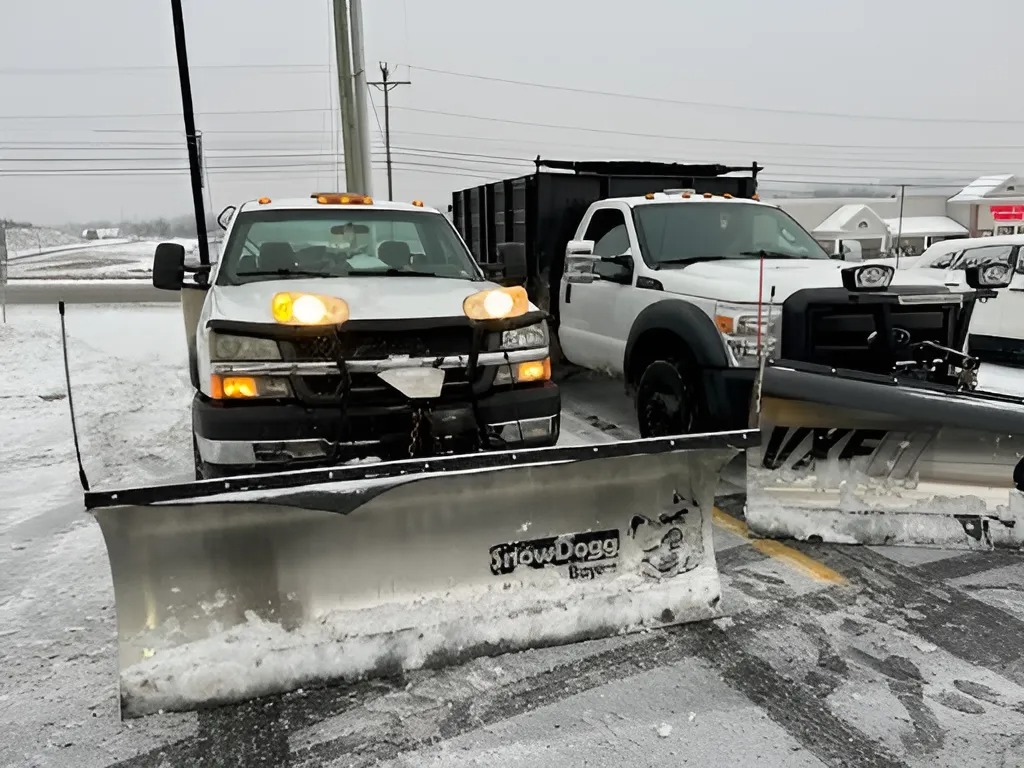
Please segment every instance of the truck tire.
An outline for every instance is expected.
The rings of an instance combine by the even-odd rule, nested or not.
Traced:
[[[638,382],[635,399],[638,428],[642,438],[689,434],[697,430],[704,410],[704,398],[700,383],[700,373],[696,365],[686,362],[681,358],[675,356],[665,359],[656,359],[647,365]]]

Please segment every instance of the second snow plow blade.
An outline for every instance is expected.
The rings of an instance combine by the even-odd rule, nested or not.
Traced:
[[[336,680],[351,680],[531,647],[551,645],[717,616],[721,590],[712,542],[711,515],[720,469],[758,437],[755,430],[703,435],[350,466],[87,494],[86,503],[102,529],[111,565],[118,623],[122,716],[214,705]]]
[[[1024,452],[1024,400],[868,373],[783,361],[764,368],[760,386],[761,445],[747,452],[747,523],[760,536],[870,545],[891,544],[973,549],[1020,548],[1024,542],[1024,498],[1019,490]]]

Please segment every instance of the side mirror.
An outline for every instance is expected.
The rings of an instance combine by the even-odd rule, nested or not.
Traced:
[[[567,258],[571,256],[592,256],[594,252],[595,241],[591,240],[572,240],[567,244],[565,253]]]
[[[964,271],[967,284],[971,289],[995,289],[1008,287],[1012,277],[1008,265],[997,263],[990,264],[967,267]]]
[[[185,249],[181,244],[164,242],[157,245],[154,256],[152,275],[153,284],[157,289],[173,291],[181,290],[184,283],[185,269]]]
[[[498,262],[502,268],[503,275],[499,282],[505,286],[522,286],[527,282],[528,272],[525,244],[514,242],[510,243],[499,243],[496,247]]]
[[[224,230],[226,230],[236,210],[237,210],[235,206],[226,206],[220,213],[217,218],[218,225]]]

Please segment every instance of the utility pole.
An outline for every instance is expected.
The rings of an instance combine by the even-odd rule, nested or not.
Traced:
[[[367,94],[368,88],[364,60],[364,40],[363,35],[362,4],[361,0],[349,0],[351,12],[351,36],[353,84],[354,88],[355,118],[357,125],[356,135],[359,141],[353,146],[359,158],[362,175],[361,186],[357,191],[372,197],[372,167],[369,137],[369,123],[367,109]]]
[[[389,94],[392,89],[401,85],[411,85],[411,81],[389,81],[390,72],[387,63],[381,61],[380,66],[382,79],[378,82],[371,82],[367,84],[379,88],[383,91],[384,97],[385,133],[388,200],[393,200],[392,163],[390,133],[390,117]]]
[[[338,73],[340,124],[343,142],[343,152],[346,175],[346,191],[358,192],[362,187],[359,151],[359,142],[352,87],[352,64],[348,1],[344,0],[333,0],[333,9],[335,33],[335,49]]]

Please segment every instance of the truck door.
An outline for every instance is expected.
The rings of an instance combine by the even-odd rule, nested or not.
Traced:
[[[583,367],[619,373],[622,365],[624,340],[622,331],[618,332],[616,306],[624,301],[626,292],[632,290],[634,275],[633,254],[638,253],[624,210],[610,207],[593,210],[582,239],[594,242],[591,270],[570,270],[572,259],[568,259],[560,286],[560,309],[559,340],[563,353],[570,362]]]

